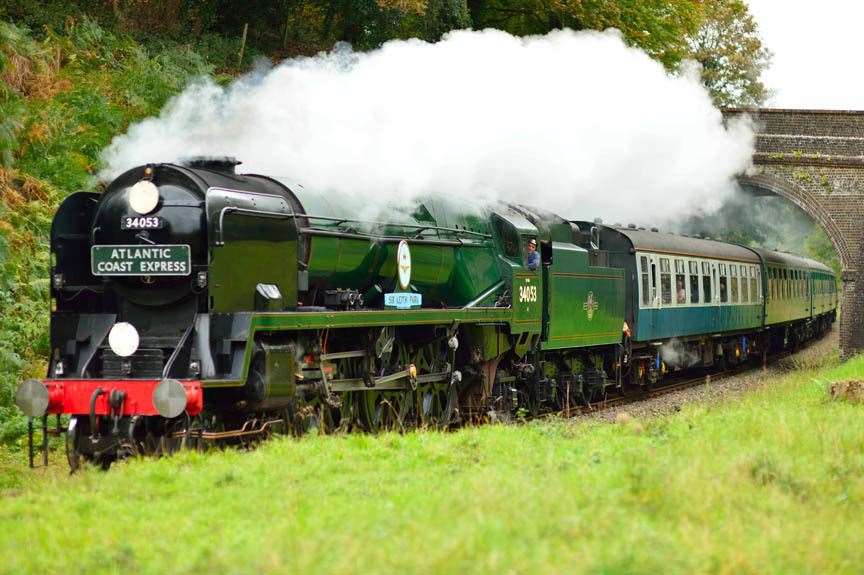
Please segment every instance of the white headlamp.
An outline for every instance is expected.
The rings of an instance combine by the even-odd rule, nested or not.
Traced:
[[[139,345],[140,339],[138,332],[132,324],[125,322],[121,322],[115,324],[111,329],[108,336],[109,346],[116,355],[122,357],[127,357],[133,355],[137,350]]]
[[[155,209],[159,200],[159,191],[156,185],[147,180],[140,180],[129,189],[128,197],[129,205],[134,211],[142,215],[146,215]]]

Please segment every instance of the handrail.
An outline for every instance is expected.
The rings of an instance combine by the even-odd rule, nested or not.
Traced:
[[[462,234],[476,236],[484,238],[491,238],[491,235],[471,230],[432,225],[426,224],[422,225],[396,222],[386,222],[370,220],[365,220],[308,214],[295,214],[299,217],[304,217],[308,219],[314,219],[334,222],[338,225],[344,223],[352,223],[382,226],[389,226],[414,229],[418,231],[432,230],[449,232],[458,235]]]
[[[479,303],[488,297],[496,291],[505,285],[504,281],[502,280],[492,286],[484,291],[476,298],[462,307],[462,309],[467,309],[475,307]]]
[[[384,243],[396,243],[407,238],[400,236],[380,236],[369,233],[370,234],[356,232],[352,233],[336,230],[304,227],[298,230],[300,234],[307,235],[331,237],[336,237],[348,239],[353,239],[372,240]],[[457,239],[442,239],[433,237],[420,239],[416,238],[410,238],[411,244],[419,244],[445,246],[456,247],[464,245],[463,240]]]

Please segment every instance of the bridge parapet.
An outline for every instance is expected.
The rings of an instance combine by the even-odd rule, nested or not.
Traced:
[[[816,110],[792,109],[764,109],[728,108],[723,110],[724,116],[731,117],[747,114],[759,119],[760,125],[759,133],[780,135],[784,134],[793,135],[804,135],[828,137],[864,137],[864,111]]]

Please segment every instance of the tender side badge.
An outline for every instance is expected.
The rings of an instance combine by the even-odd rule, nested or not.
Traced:
[[[405,240],[401,240],[398,246],[397,255],[398,281],[401,289],[406,290],[409,288],[411,277],[411,257],[409,245]]]
[[[585,310],[587,314],[587,318],[590,322],[592,320],[595,312],[599,307],[599,303],[595,299],[593,291],[589,291],[586,300],[583,305],[583,310]]]

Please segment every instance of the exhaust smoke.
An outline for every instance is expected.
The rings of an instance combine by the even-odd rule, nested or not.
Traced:
[[[134,125],[105,150],[102,178],[110,178],[133,166],[153,162],[175,162],[194,156],[233,156],[243,161],[243,171],[283,177],[312,189],[367,198],[376,206],[394,205],[430,193],[445,193],[466,204],[469,198],[502,199],[554,210],[566,217],[655,224],[674,220],[696,208],[716,207],[734,190],[733,176],[749,167],[754,137],[746,119],[726,126],[700,82],[696,67],[685,65],[679,74],[671,74],[641,51],[625,45],[617,31],[593,32],[556,31],[541,37],[517,38],[497,30],[452,32],[435,45],[417,40],[391,41],[375,52],[356,53],[343,46],[315,57],[291,60],[246,76],[225,88],[203,79],[169,102],[160,116]]]

